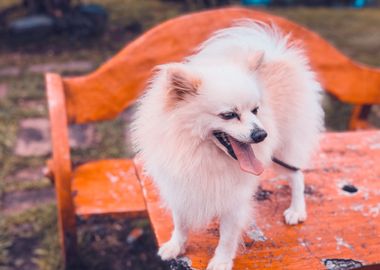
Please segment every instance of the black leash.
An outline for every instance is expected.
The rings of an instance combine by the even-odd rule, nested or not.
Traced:
[[[296,171],[300,170],[299,168],[295,167],[284,162],[274,157],[272,157],[272,161],[277,164],[284,167],[284,168],[288,169],[292,171]]]

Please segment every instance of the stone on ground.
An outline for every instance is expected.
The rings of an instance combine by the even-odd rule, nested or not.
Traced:
[[[56,72],[60,73],[65,72],[87,72],[93,69],[94,65],[93,66],[92,62],[86,61],[69,61],[71,62],[61,63],[48,63],[32,65],[33,66],[29,67],[28,72],[33,73],[37,73]]]
[[[49,186],[51,184],[49,179],[45,177],[44,172],[48,169],[44,166],[37,166],[35,167],[29,167],[21,169],[12,174],[5,177],[3,182],[4,188],[2,189],[6,192],[10,192],[23,189],[36,189]]]
[[[21,120],[15,149],[15,154],[21,156],[27,157],[32,156],[42,156],[46,155],[51,152],[50,138],[49,121],[44,118],[31,118],[27,119]]]
[[[69,142],[71,147],[75,149],[86,149],[90,147],[95,143],[96,139],[96,134],[94,126],[90,125],[71,125],[69,131]]]
[[[6,97],[6,96],[8,92],[8,88],[6,84],[0,84],[0,100]]]
[[[31,208],[54,201],[55,196],[53,187],[49,187],[42,189],[38,189],[24,190],[6,193],[4,194],[2,202],[2,212],[5,214],[12,214],[19,213]]]
[[[40,166],[38,167],[30,167],[23,169],[21,169],[17,171],[13,174],[5,178],[6,181],[10,181],[10,180],[8,179],[12,179],[11,181],[15,181],[19,182],[30,181],[35,181],[40,179],[44,177],[44,172],[43,174],[44,167]]]
[[[0,71],[0,77],[9,77],[7,76],[15,77],[20,75],[21,71],[19,67],[4,67],[6,68],[1,68]]]
[[[44,156],[51,153],[51,146],[50,127],[49,120],[44,118],[31,118],[27,119],[21,120],[15,149],[15,154],[23,157],[38,156]],[[95,130],[94,126],[86,125],[71,125],[69,132],[69,142],[72,148],[77,149],[85,149],[92,146],[95,141]]]

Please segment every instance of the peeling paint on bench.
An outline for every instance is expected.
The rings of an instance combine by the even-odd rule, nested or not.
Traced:
[[[327,270],[348,270],[357,268],[363,266],[363,265],[361,262],[349,259],[323,259],[322,261],[326,267]]]

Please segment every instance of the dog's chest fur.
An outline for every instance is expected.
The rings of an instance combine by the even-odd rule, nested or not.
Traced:
[[[161,193],[161,196],[168,205],[170,209],[175,209],[177,213],[181,213],[183,218],[192,228],[197,229],[205,226],[214,218],[243,207],[247,208],[254,193],[258,182],[258,178],[246,173],[242,172],[236,164],[232,165],[230,160],[225,154],[218,151],[212,151],[202,155],[202,159],[195,157],[196,163],[186,160],[190,163],[182,163],[182,174],[177,174],[168,172],[164,173],[161,166],[156,168],[163,174],[162,177],[156,177],[155,181]]]

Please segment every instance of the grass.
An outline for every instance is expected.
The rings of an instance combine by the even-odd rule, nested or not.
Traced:
[[[0,101],[0,197],[5,192],[45,188],[51,184],[44,178],[36,181],[19,183],[13,181],[13,175],[20,169],[43,166],[47,157],[24,158],[12,155],[20,120],[32,117],[47,117],[43,76],[28,73],[28,68],[33,64],[65,62],[75,60],[84,60],[92,62],[95,68],[113,55],[129,41],[153,25],[184,12],[185,8],[183,4],[170,1],[146,0],[142,1],[128,0],[94,0],[90,2],[103,4],[110,13],[108,30],[103,36],[95,39],[75,40],[65,38],[53,38],[36,44],[21,46],[8,46],[4,43],[0,44],[0,67],[18,67],[22,75],[18,77],[0,77],[0,83],[5,83],[9,88],[8,95]],[[161,269],[159,265],[151,266],[148,261],[154,261],[153,253],[154,247],[147,221],[136,221],[131,225],[126,219],[98,218],[80,221],[80,237],[81,256],[86,269],[123,269],[128,265],[133,265],[134,269]],[[301,7],[285,9],[272,8],[265,11],[286,17],[312,29],[327,39],[350,57],[369,65],[380,66],[380,9],[350,9],[306,8]],[[54,203],[9,216],[0,216],[0,269],[43,269],[60,269],[61,265],[56,227],[56,211]],[[124,157],[131,154],[124,144],[124,121],[120,118],[110,122],[95,123],[97,145],[92,148],[72,151],[74,163],[100,158]],[[343,104],[332,97],[326,97],[325,102],[328,128],[338,130],[345,129],[351,106]],[[125,242],[125,237],[133,227],[141,227],[148,233],[143,240],[130,248]],[[15,0],[0,1],[0,9],[10,3],[19,2]],[[375,123],[380,123],[379,117],[371,117]],[[138,249],[143,249],[152,249],[150,254]],[[23,250],[16,249],[25,246]],[[119,256],[110,256],[111,253]],[[130,260],[125,259],[132,255]],[[107,264],[112,263],[112,267]]]
[[[93,0],[90,2],[102,5],[109,11],[110,15],[109,19],[111,24],[119,25],[123,25],[128,28],[132,25],[141,25],[141,30],[144,31],[153,26],[159,22],[172,18],[183,12],[185,7],[182,3],[173,1],[144,1],[126,0],[122,2],[119,0]]]
[[[101,270],[106,269],[128,269],[128,266],[136,270],[154,269],[159,270],[165,269],[164,264],[158,261],[155,256],[152,233],[150,229],[148,220],[137,219],[132,221],[124,218],[104,217],[94,217],[78,221],[79,226],[78,243],[79,259],[78,263],[79,269]],[[11,269],[26,270],[38,269],[43,270],[63,270],[62,261],[59,255],[59,246],[56,222],[57,217],[54,203],[27,210],[20,214],[9,216],[5,219],[0,219],[0,269],[5,270]],[[133,228],[139,228],[144,231],[143,235],[127,245],[127,238]]]
[[[0,107],[2,108],[0,111],[0,198],[5,189],[7,189],[4,179],[16,170],[24,166],[20,166],[21,163],[26,167],[31,166],[35,166],[37,159],[40,163],[42,161],[38,158],[21,158],[13,155],[13,150],[16,140],[19,122],[22,119],[30,117],[42,117],[46,116],[46,110],[38,111],[32,108],[28,109],[23,106],[20,106],[20,102],[27,100],[44,100],[43,81],[41,76],[26,75],[19,78],[2,78],[0,82],[6,84],[9,88],[7,97],[1,100],[0,101]]]
[[[47,262],[51,262],[49,268],[44,269],[59,269],[60,261],[55,258],[53,263],[50,259],[52,250],[54,253],[59,249],[57,236],[55,204],[50,204],[45,206],[31,209],[20,214],[9,216],[5,219],[0,219],[0,266],[6,265],[11,269],[32,269],[33,265],[43,265]],[[24,256],[18,256],[21,251]]]
[[[9,192],[13,192],[23,190],[25,191],[30,190],[41,189],[51,187],[51,183],[49,179],[45,177],[42,177],[44,178],[29,180],[31,181],[9,181],[5,180],[4,183],[5,183],[3,193]]]
[[[274,13],[288,18],[314,30],[342,51],[347,55],[356,60],[369,65],[380,66],[380,52],[379,48],[380,40],[380,10],[375,8],[358,9],[342,8],[331,9],[323,8],[317,8],[313,9],[300,7],[302,8],[282,9],[276,9],[270,10]]]
[[[96,138],[97,144],[87,149],[80,149],[72,151],[72,160],[74,164],[97,159],[118,158],[130,156],[130,149],[126,148],[123,141],[124,137],[124,129],[123,131],[124,123],[120,117],[116,119],[111,121],[101,122],[93,124],[95,128],[98,138]]]

